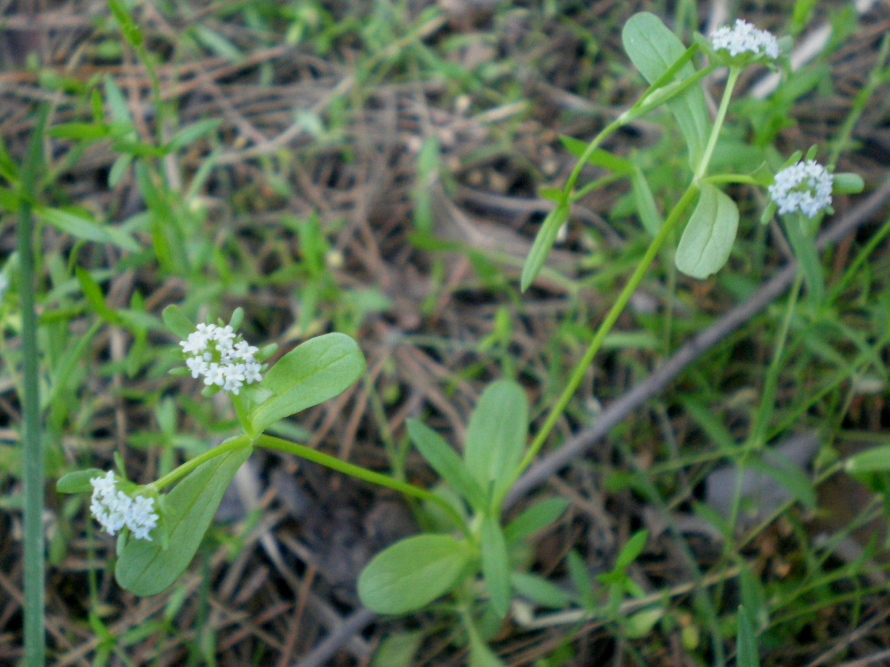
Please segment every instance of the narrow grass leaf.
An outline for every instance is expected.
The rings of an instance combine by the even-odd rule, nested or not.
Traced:
[[[500,380],[491,384],[484,392],[470,419],[464,456],[467,468],[483,489],[490,489],[493,482],[496,495],[512,479],[512,475],[520,461],[525,447],[528,427],[528,400],[524,390],[516,382]]]
[[[644,12],[635,15],[626,23],[622,33],[622,39],[625,50],[633,63],[650,84],[656,82],[687,50],[679,40],[655,14]],[[710,123],[704,94],[700,86],[696,85],[667,102],[667,106],[676,119],[688,147],[691,166],[694,170],[702,158],[709,133]],[[681,80],[693,75],[696,71],[690,62],[679,69],[677,77]]]
[[[635,167],[634,163],[628,160],[603,149],[596,149],[587,161],[589,164],[609,170],[617,174],[628,176],[634,171]],[[575,157],[579,159],[583,156],[588,147],[588,143],[568,136],[561,136],[560,140],[564,147]]]
[[[503,532],[497,518],[492,516],[485,516],[482,523],[482,568],[487,590],[490,594],[492,607],[499,618],[505,618],[509,609],[511,596],[510,565],[509,557]]]
[[[531,600],[540,606],[553,609],[565,609],[572,601],[572,596],[546,579],[529,573],[514,572],[511,577],[512,583],[518,594]]]
[[[754,629],[752,620],[748,611],[744,605],[740,605],[737,616],[738,622],[737,645],[737,663],[738,667],[759,667],[759,655],[756,636]]]
[[[570,504],[567,500],[560,498],[549,498],[527,509],[506,527],[504,532],[506,541],[510,544],[518,542],[551,525],[563,515]]]
[[[258,433],[284,418],[337,396],[359,379],[365,370],[365,359],[356,342],[347,335],[340,333],[331,333],[308,340],[284,356],[268,371],[258,387],[269,394],[270,398],[256,407],[250,417],[250,421]]]
[[[61,231],[77,238],[102,244],[110,244],[135,253],[141,251],[141,247],[133,237],[123,230],[109,226],[100,225],[93,219],[83,212],[53,208],[40,207],[35,211],[38,216]]]
[[[587,563],[576,550],[572,549],[569,553],[567,559],[569,571],[569,576],[573,584],[580,595],[583,603],[588,608],[593,608],[596,603],[594,596],[594,584]]]
[[[472,559],[472,550],[465,542],[459,541],[449,535],[433,534],[423,534],[402,540],[384,550],[372,559],[359,578],[358,591],[363,604],[377,613],[384,614],[403,614],[421,609],[456,586]]]
[[[483,490],[468,471],[463,461],[454,449],[437,433],[418,420],[409,420],[407,424],[408,432],[412,441],[424,457],[438,474],[446,481],[465,499],[470,503],[476,511],[483,511],[487,504],[487,497]]]
[[[94,142],[102,140],[108,137],[109,133],[109,128],[104,124],[96,123],[72,122],[58,125],[49,129],[48,135],[52,137],[77,141],[88,142]]]
[[[546,217],[536,237],[531,250],[525,262],[521,278],[521,291],[526,291],[540,273],[555,243],[559,230],[568,219],[570,210],[569,204],[563,202],[558,205]]]
[[[95,313],[110,324],[119,325],[123,325],[123,318],[113,309],[108,306],[101,288],[92,276],[89,271],[81,267],[76,267],[76,275],[80,284],[82,292],[92,307]]]
[[[144,39],[143,33],[133,18],[129,10],[122,0],[108,0],[109,6],[115,19],[118,23],[125,38],[130,45],[135,48],[139,48],[143,45]]]
[[[642,553],[647,543],[649,535],[649,530],[641,530],[634,534],[628,541],[618,556],[614,569],[624,571],[633,564]]]
[[[177,151],[187,147],[196,141],[216,130],[223,122],[219,119],[205,119],[185,127],[177,132],[168,143],[166,148],[170,151]]]
[[[663,220],[659,211],[649,184],[642,171],[637,165],[633,165],[631,177],[633,196],[639,217],[646,231],[654,238],[663,225]]]
[[[718,188],[708,183],[703,183],[699,200],[682,235],[677,249],[675,261],[677,268],[686,275],[702,280],[721,269],[727,262],[734,243],[738,227],[739,213],[735,202]]]
[[[152,541],[130,538],[117,561],[115,576],[120,586],[139,596],[155,595],[169,588],[189,565],[197,550],[226,490],[240,467],[250,457],[251,447],[247,446],[228,452],[203,463],[185,477],[167,494],[164,504],[165,514],[162,518],[168,532],[168,548],[164,549],[159,538]]]

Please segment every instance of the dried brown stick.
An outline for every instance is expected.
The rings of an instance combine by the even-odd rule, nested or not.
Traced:
[[[601,414],[593,426],[580,432],[557,450],[538,461],[518,480],[506,502],[506,508],[512,505],[531,490],[539,486],[585,452],[651,398],[660,393],[693,362],[764,309],[790,287],[797,272],[797,263],[792,262],[768,281],[747,301],[728,312],[716,322],[686,343],[666,362],[646,379],[613,403]],[[887,181],[863,202],[824,231],[817,239],[817,247],[821,250],[849,235],[872,218],[890,198],[890,181]]]
[[[346,619],[344,623],[325,638],[307,655],[302,658],[294,667],[320,667],[328,663],[352,637],[361,631],[377,618],[372,610],[361,608]]]

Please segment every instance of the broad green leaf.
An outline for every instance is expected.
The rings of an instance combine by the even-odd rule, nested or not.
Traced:
[[[162,311],[162,318],[164,323],[170,331],[183,340],[187,339],[196,329],[195,325],[182,311],[177,305],[169,305]]]
[[[538,576],[527,573],[514,572],[511,577],[512,583],[518,594],[531,600],[540,606],[555,609],[561,609],[567,607],[572,601],[572,596],[557,586]]]
[[[677,248],[675,262],[678,269],[685,274],[698,279],[703,279],[721,269],[727,262],[736,237],[739,215],[738,209],[734,201],[714,185],[703,183],[699,200],[684,230]]]
[[[511,585],[510,578],[511,568],[503,532],[496,517],[485,516],[482,523],[481,541],[482,545],[482,569],[487,589],[490,595],[492,607],[497,615],[501,618],[505,618],[509,610],[511,595]]]
[[[511,481],[514,472],[522,457],[526,442],[528,426],[528,400],[524,390],[516,382],[500,380],[491,384],[484,392],[470,419],[464,456],[467,468],[483,489],[488,490],[493,482],[496,494],[503,490],[505,485]]]
[[[556,240],[559,230],[568,219],[570,211],[569,205],[563,202],[557,205],[546,217],[536,237],[533,245],[525,262],[521,278],[521,290],[525,291],[534,281],[542,269]]]
[[[148,596],[161,593],[172,585],[191,562],[215,514],[225,492],[240,467],[250,456],[251,446],[245,446],[220,455],[200,465],[177,484],[166,497],[164,504],[165,514],[162,518],[168,532],[168,549],[163,549],[160,538],[150,541],[130,538],[125,545],[115,568],[115,576],[120,586],[138,596]]]
[[[72,494],[77,493],[92,492],[91,479],[105,475],[106,471],[94,468],[89,469],[81,470],[68,473],[61,477],[56,484],[56,489],[59,493]]]
[[[258,387],[270,394],[270,398],[255,408],[249,420],[258,433],[284,418],[337,396],[359,379],[365,370],[364,356],[354,340],[343,333],[330,333],[306,341],[280,359],[266,374]]]
[[[625,50],[633,63],[650,84],[656,82],[686,51],[685,47],[656,15],[645,12],[630,17],[623,30],[622,37]],[[691,168],[695,170],[703,156],[705,147],[710,131],[710,123],[704,93],[699,85],[695,85],[666,103],[675,117],[687,144]],[[681,80],[693,75],[696,71],[690,62],[679,70],[677,77]]]
[[[825,298],[825,281],[823,269],[815,243],[815,236],[809,232],[807,220],[800,214],[783,216],[783,220],[789,241],[809,292],[810,297],[816,305],[823,303]]]
[[[868,472],[880,472],[890,470],[890,445],[884,445],[872,448],[857,454],[848,459],[845,464],[846,470],[851,473]]]
[[[411,632],[397,632],[389,635],[382,641],[371,662],[370,667],[412,667],[415,663],[415,656],[427,634],[423,631],[419,630]]]
[[[473,551],[469,545],[448,535],[434,534],[423,534],[404,539],[389,547],[372,559],[359,577],[358,590],[361,601],[367,607],[380,614],[403,614],[421,609],[456,586],[473,558]]]
[[[111,244],[135,253],[140,251],[141,247],[136,240],[123,230],[110,226],[100,225],[82,211],[64,210],[56,208],[41,207],[34,211],[43,219],[61,231],[80,239],[105,244]]]
[[[549,498],[527,509],[506,527],[504,532],[506,541],[511,544],[520,541],[549,526],[562,516],[570,504],[564,498]]]
[[[407,426],[409,435],[412,441],[434,470],[470,503],[476,511],[482,511],[487,503],[485,493],[468,471],[463,461],[449,444],[434,431],[418,420],[408,420]]]

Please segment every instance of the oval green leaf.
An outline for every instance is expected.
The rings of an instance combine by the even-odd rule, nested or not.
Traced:
[[[698,279],[703,279],[721,269],[727,263],[736,236],[739,217],[738,209],[734,201],[714,185],[703,183],[698,203],[683,233],[677,249],[675,261],[677,268],[685,274]]]
[[[358,582],[358,593],[363,604],[379,614],[403,614],[421,609],[456,586],[473,558],[472,551],[466,542],[459,541],[448,535],[426,534],[407,538],[396,543],[377,555],[362,572]]]
[[[670,31],[658,17],[651,13],[643,12],[635,15],[628,20],[622,32],[622,39],[625,50],[635,66],[650,84],[655,82],[671,68],[685,53],[686,49],[674,33]],[[695,85],[668,102],[667,106],[677,121],[688,147],[691,167],[695,169],[704,154],[705,145],[710,132],[710,124],[705,97],[701,86]],[[686,63],[677,74],[677,80],[685,79],[696,73],[692,63]]]
[[[224,494],[239,468],[250,456],[251,446],[245,446],[220,455],[200,465],[177,484],[166,497],[164,522],[169,533],[168,548],[163,550],[160,538],[150,541],[130,538],[122,552],[115,568],[115,576],[120,586],[139,596],[148,596],[161,593],[174,583],[191,562],[218,508]]]
[[[97,477],[103,476],[107,473],[102,470],[94,468],[75,471],[66,474],[57,481],[56,486],[57,492],[68,494],[91,492],[92,490],[91,480]]]
[[[340,333],[331,333],[308,340],[284,356],[266,374],[258,388],[271,396],[256,407],[249,418],[257,434],[284,418],[337,396],[359,379],[365,370],[365,359],[356,342],[347,335]]]
[[[869,449],[853,456],[846,461],[845,466],[846,470],[851,473],[870,472],[881,472],[890,470],[890,445],[884,445]]]
[[[470,419],[464,456],[467,468],[483,489],[489,489],[493,481],[496,494],[512,481],[512,476],[522,457],[526,442],[528,427],[528,400],[524,390],[516,382],[500,380],[491,384],[484,392]]]

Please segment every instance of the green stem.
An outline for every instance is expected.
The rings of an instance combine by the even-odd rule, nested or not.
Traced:
[[[37,194],[37,182],[42,153],[42,144],[47,114],[43,109],[31,139],[28,157],[22,180],[22,195],[18,241],[20,280],[19,290],[22,323],[23,381],[22,409],[24,416],[24,521],[25,663],[30,667],[42,667],[45,663],[45,552],[43,524],[45,475],[40,418],[39,380],[36,304],[33,207]]]
[[[497,498],[497,506],[501,505],[503,498],[516,481],[537,456],[571,399],[583,380],[585,373],[602,346],[607,336],[645,276],[648,270],[664,243],[681,219],[686,210],[698,195],[699,188],[693,182],[687,189],[651,243],[634,272],[596,332],[585,354],[574,370],[560,397],[550,412],[515,473],[512,483],[508,485],[501,498]]]
[[[462,533],[469,537],[469,532],[463,519],[448,502],[436,495],[426,490],[390,477],[341,460],[308,447],[269,435],[263,434],[256,439],[254,445],[292,454],[350,476],[430,502],[437,504],[455,523]]]
[[[717,114],[713,125],[711,131],[705,151],[695,175],[695,181],[699,182],[704,176],[710,163],[722,126],[726,116],[730,100],[741,71],[739,68],[733,67],[730,69],[728,78]]]
[[[246,435],[241,435],[230,439],[184,463],[169,473],[147,486],[159,491],[177,482],[202,464],[212,459],[225,453],[249,446],[251,442],[251,438]]]

